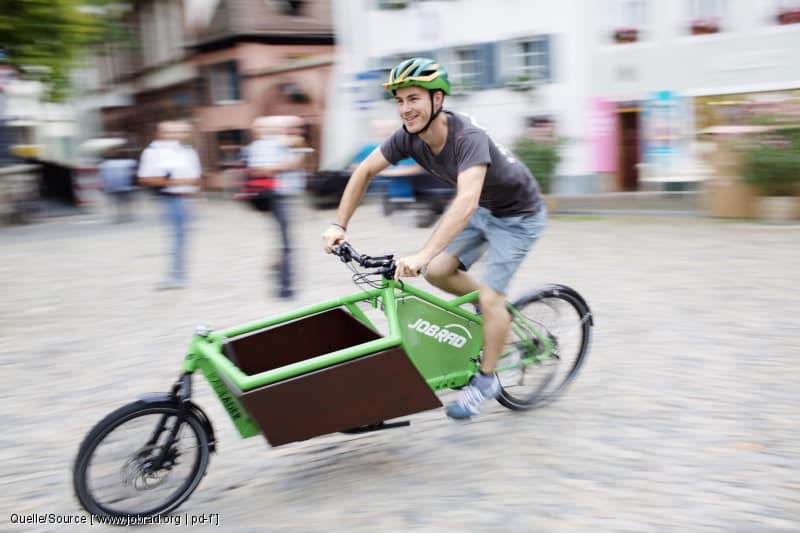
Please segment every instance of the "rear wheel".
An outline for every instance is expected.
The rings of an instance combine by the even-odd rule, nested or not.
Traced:
[[[184,409],[176,402],[167,401],[152,403],[137,401],[122,407],[108,415],[95,426],[81,444],[74,466],[73,481],[77,497],[84,508],[93,515],[116,516],[154,516],[172,511],[190,496],[204,475],[209,461],[209,438],[203,425],[191,411]]]
[[[502,387],[498,400],[503,406],[516,410],[524,410],[543,405],[556,398],[575,377],[588,350],[592,323],[591,314],[587,305],[575,291],[566,287],[554,285],[527,295],[513,303],[511,332],[502,357],[498,363],[497,372]]]

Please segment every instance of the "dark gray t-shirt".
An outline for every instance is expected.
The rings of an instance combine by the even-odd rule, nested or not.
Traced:
[[[455,186],[459,173],[473,166],[486,164],[488,166],[480,198],[479,205],[488,209],[496,216],[501,217],[537,213],[543,202],[538,184],[526,167],[522,164],[505,148],[493,140],[485,129],[479,126],[467,115],[445,111],[448,121],[448,136],[444,147],[438,155],[434,156],[426,143],[418,135],[410,135],[400,128],[380,146],[385,159],[393,164],[407,157],[411,157],[422,167],[436,177]]]

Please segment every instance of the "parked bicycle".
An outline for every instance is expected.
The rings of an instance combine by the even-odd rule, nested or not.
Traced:
[[[392,255],[363,256],[345,241],[334,252],[352,271],[359,292],[278,316],[216,332],[200,326],[193,337],[180,376],[169,392],[146,395],[110,413],[92,428],[81,444],[73,468],[74,489],[81,504],[91,514],[110,516],[156,516],[174,511],[198,486],[218,445],[210,420],[192,400],[192,378],[199,369],[215,392],[242,438],[263,435],[272,447],[336,432],[354,433],[382,430],[410,424],[395,419],[442,406],[435,392],[465,386],[478,370],[482,343],[481,316],[473,311],[478,291],[448,301],[410,284],[394,280],[395,261]],[[512,321],[511,333],[497,370],[503,388],[497,400],[508,409],[525,410],[541,406],[555,399],[575,377],[587,353],[593,321],[587,302],[574,290],[562,285],[550,285],[532,291],[509,305]],[[381,310],[387,319],[388,333],[382,335],[362,309],[365,304]]]

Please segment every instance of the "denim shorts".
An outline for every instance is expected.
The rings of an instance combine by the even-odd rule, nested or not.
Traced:
[[[482,282],[501,294],[505,294],[512,277],[544,229],[548,216],[546,207],[542,204],[540,210],[534,214],[506,217],[496,217],[486,208],[478,207],[463,230],[445,250],[446,253],[455,257],[460,261],[463,269],[468,270],[488,250],[485,273]]]

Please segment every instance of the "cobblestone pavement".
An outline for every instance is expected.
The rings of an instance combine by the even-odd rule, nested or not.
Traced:
[[[512,295],[545,282],[561,282],[579,290],[594,309],[594,343],[581,375],[558,403],[529,413],[513,413],[494,403],[474,422],[458,424],[447,420],[441,409],[411,416],[411,427],[357,436],[336,434],[270,450],[261,437],[241,440],[208,385],[198,381],[196,400],[213,420],[220,447],[196,493],[178,510],[189,516],[215,512],[226,531],[624,531],[739,532],[800,530],[800,393],[798,286],[800,282],[800,228],[686,218],[555,217],[510,290]],[[144,202],[138,223],[112,226],[99,206],[89,213],[0,230],[0,364],[2,368],[0,531],[86,530],[78,526],[13,524],[12,515],[80,513],[71,488],[71,464],[82,437],[104,414],[145,392],[166,390],[178,373],[194,325],[205,321],[218,329],[353,291],[346,268],[320,252],[318,235],[333,212],[296,208],[300,292],[293,303],[275,299],[265,268],[275,257],[273,224],[229,201],[198,201],[191,243],[191,285],[185,291],[153,292],[167,261],[164,233],[154,205]],[[366,205],[352,223],[351,241],[364,253],[413,252],[430,231],[415,228],[409,211],[384,220],[375,205]],[[169,526],[142,526],[139,531],[164,531]]]

